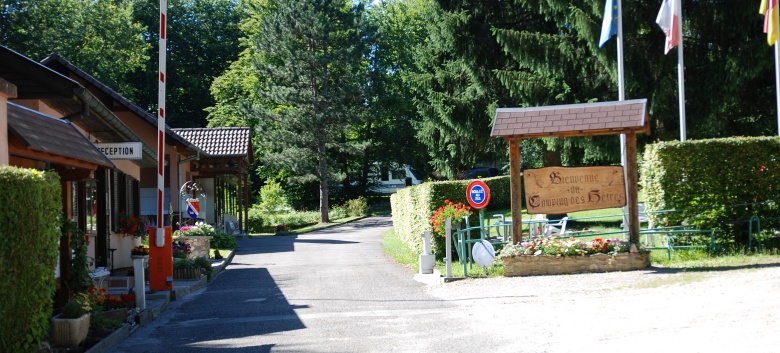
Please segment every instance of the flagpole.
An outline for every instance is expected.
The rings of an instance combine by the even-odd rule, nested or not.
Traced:
[[[683,48],[682,23],[682,17],[681,4],[682,0],[676,0],[675,3],[676,8],[675,11],[678,15],[677,21],[678,21],[677,29],[679,41],[678,50],[678,84],[680,124],[680,141],[686,141],[686,130],[685,107],[684,79]]]
[[[624,64],[623,61],[623,38],[622,15],[622,0],[616,0],[618,9],[617,26],[617,65],[618,73],[619,95],[619,100],[624,102],[625,98]],[[627,173],[625,173],[625,169],[627,165],[626,142],[626,137],[625,133],[620,133],[620,140],[621,164],[624,169],[624,186],[626,186],[625,195],[628,195],[628,186]],[[623,228],[628,230],[627,214],[628,216],[628,203],[623,208]]]
[[[775,55],[776,81],[776,94],[777,108],[778,130],[778,136],[780,136],[780,46],[776,38],[774,48]],[[773,10],[774,16],[780,16],[780,11],[775,10],[774,12]]]

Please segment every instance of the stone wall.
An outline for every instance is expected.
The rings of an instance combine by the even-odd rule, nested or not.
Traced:
[[[200,257],[210,258],[210,240],[214,237],[210,236],[180,236],[173,240],[176,241],[181,241],[191,245],[191,252],[187,259],[194,259]]]
[[[516,256],[503,258],[504,270],[504,276],[511,277],[516,276],[549,275],[578,273],[624,271],[644,269],[650,266],[650,252],[643,251],[636,253],[621,253],[616,255],[598,254],[587,256]]]

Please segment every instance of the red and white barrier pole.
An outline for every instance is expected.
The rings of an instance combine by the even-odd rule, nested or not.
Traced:
[[[165,147],[165,83],[167,39],[166,27],[167,13],[167,0],[160,0],[159,55],[158,109],[158,153],[157,157],[158,161],[157,189],[157,224],[155,245],[158,247],[163,247],[165,242],[164,223],[164,210],[163,206],[164,200],[164,181]]]

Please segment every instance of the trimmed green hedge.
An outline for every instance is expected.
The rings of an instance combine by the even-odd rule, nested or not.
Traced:
[[[468,205],[466,194],[466,187],[471,180],[457,180],[459,181],[428,182],[415,186],[404,188],[391,195],[391,205],[394,228],[397,235],[412,249],[421,254],[422,248],[422,240],[421,236],[424,231],[432,231],[432,225],[430,219],[435,211],[444,204],[444,200],[449,200],[456,203],[461,202]],[[488,186],[491,194],[488,209],[494,210],[511,208],[510,181],[509,175],[482,179]],[[438,259],[444,258],[444,237],[434,237],[433,250]],[[478,224],[478,211],[473,209],[474,213],[470,219],[472,225]],[[490,212],[486,211],[486,218],[490,218]]]
[[[684,221],[691,225],[704,229],[723,229],[730,240],[744,243],[747,238],[747,220],[753,215],[768,219],[780,217],[780,137],[738,137],[683,142],[675,141],[663,142],[646,146],[640,174],[646,202],[646,210],[652,212],[648,215],[656,225],[677,225]],[[762,230],[772,225],[772,220],[761,221]],[[673,212],[651,213],[658,210],[674,210]],[[775,220],[774,227],[779,226]]]
[[[0,212],[0,292],[2,296],[0,305],[0,352],[34,352],[38,350],[39,343],[47,338],[50,318],[52,314],[52,300],[55,289],[55,280],[54,271],[57,264],[58,240],[61,234],[58,217],[62,210],[59,177],[55,174],[13,167],[1,166],[0,171]]]

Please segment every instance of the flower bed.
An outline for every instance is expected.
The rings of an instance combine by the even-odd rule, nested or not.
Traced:
[[[505,246],[500,255],[504,265],[504,276],[510,277],[517,276],[568,274],[574,273],[624,271],[643,269],[650,265],[650,253],[647,251],[629,252],[629,243],[616,239],[605,239],[597,238],[589,242],[585,242],[572,238],[538,238],[531,242],[526,242]]]

